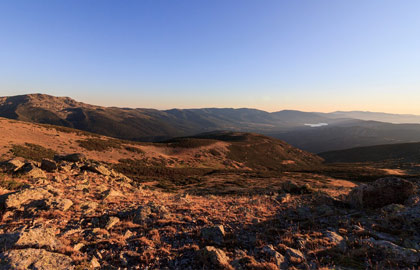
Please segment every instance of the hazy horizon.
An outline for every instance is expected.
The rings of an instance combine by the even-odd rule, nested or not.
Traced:
[[[420,2],[414,1],[308,1],[213,1],[209,2],[183,1],[127,1],[121,2],[107,1],[5,1],[1,3],[0,33],[3,38],[0,48],[0,96],[6,96],[38,92],[58,96],[68,96],[82,102],[106,106],[165,109],[180,108],[254,108],[272,112],[286,109],[311,112],[364,111],[420,115],[420,76],[420,21],[418,17]]]

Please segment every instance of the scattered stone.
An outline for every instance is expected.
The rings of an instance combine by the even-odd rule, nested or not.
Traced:
[[[347,245],[345,239],[340,235],[335,232],[331,231],[326,231],[324,234],[324,235],[329,241],[340,249],[340,251],[344,252],[346,249]]]
[[[120,221],[121,220],[117,217],[109,217],[109,218],[105,226],[105,227],[108,231],[110,229]]]
[[[284,256],[275,250],[272,245],[268,245],[263,247],[262,251],[266,254],[271,258],[271,261],[274,261],[277,266],[281,269],[283,269],[287,267],[287,263]]]
[[[7,251],[0,254],[0,263],[1,269],[27,270],[55,270],[60,269],[73,270],[74,268],[71,258],[65,255],[49,252],[43,249],[25,248],[27,249],[20,249]]]
[[[32,201],[47,200],[49,199],[54,195],[47,190],[48,189],[42,188],[27,188],[29,189],[24,189],[20,191],[6,194],[0,196],[0,201],[4,201],[4,204],[5,208],[19,208],[23,205],[27,204]]]
[[[25,164],[21,161],[18,159],[12,159],[8,161],[7,161],[2,165],[3,169],[7,172],[12,172],[12,173],[17,171],[22,168]]]
[[[110,176],[111,175],[111,171],[107,168],[104,165],[95,163],[91,163],[86,165],[81,168],[83,170],[89,171],[106,176]]]
[[[222,269],[224,270],[229,269],[229,270],[234,268],[229,264],[229,259],[223,250],[210,246],[206,246],[206,247],[202,249],[198,252],[198,256],[200,260],[207,268],[212,269]]]
[[[46,171],[49,172],[53,172],[57,170],[57,163],[55,161],[48,159],[42,159],[41,164],[41,169]]]
[[[124,195],[120,192],[113,189],[110,189],[106,191],[103,194],[103,200],[111,200],[109,199],[120,197],[124,197]]]
[[[101,265],[98,261],[96,257],[93,257],[91,261],[91,267],[94,268],[100,268],[101,266]]]
[[[99,205],[99,204],[93,201],[90,201],[82,203],[80,207],[84,212],[86,214],[88,214],[94,212]]]
[[[32,165],[30,166],[26,166],[25,164],[24,168],[24,172],[27,177],[30,177],[34,179],[42,178],[46,178],[46,175],[44,171]]]
[[[276,199],[278,201],[281,203],[285,203],[290,202],[291,198],[291,195],[288,193],[282,193],[284,194],[279,194]]]
[[[397,245],[391,242],[384,240],[376,240],[373,238],[368,238],[370,239],[363,240],[363,242],[372,246],[373,246],[378,249],[385,252],[391,257],[395,260],[413,265],[418,265],[420,262],[420,253],[418,250],[406,248]]]
[[[51,228],[47,228],[40,226],[41,227],[32,228],[10,233],[2,234],[0,236],[0,245],[6,249],[28,247],[35,248],[42,248],[50,250],[56,250],[62,246],[60,242],[55,236],[55,229]]]
[[[58,198],[52,203],[54,207],[54,208],[58,209],[62,211],[66,211],[73,205],[73,201],[72,201],[69,199],[64,199]]]
[[[211,243],[218,244],[216,245],[221,245],[224,241],[225,234],[224,227],[221,225],[217,225],[219,226],[207,227],[201,229],[201,237],[205,240]]]
[[[74,245],[73,249],[76,251],[80,251],[85,245],[83,243],[79,243],[75,245]]]
[[[286,250],[286,255],[288,259],[291,263],[298,264],[299,264],[305,261],[306,259],[304,255],[301,251],[288,247]]]
[[[354,207],[359,208],[379,208],[393,203],[398,204],[403,204],[409,197],[415,193],[415,185],[408,181],[400,178],[394,177],[387,177],[375,181],[375,182],[368,184],[363,184],[359,186],[354,188],[348,196],[348,200],[350,204]]]
[[[152,213],[150,206],[145,205],[147,206],[141,206],[134,211],[133,216],[133,222],[138,224],[142,224],[147,221],[150,216]]]

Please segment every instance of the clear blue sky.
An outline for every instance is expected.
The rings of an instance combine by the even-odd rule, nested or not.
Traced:
[[[306,0],[275,1],[253,0],[135,0],[53,0],[0,1],[0,95],[7,95],[37,92],[70,97],[93,104],[138,107],[166,108],[219,107],[252,107],[272,111],[284,109],[297,109],[309,111],[362,110],[382,111],[420,114],[420,1],[360,0],[343,1],[337,0],[324,1]]]

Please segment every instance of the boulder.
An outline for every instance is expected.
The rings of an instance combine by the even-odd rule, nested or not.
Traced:
[[[11,172],[12,173],[17,171],[22,168],[25,164],[21,161],[18,159],[12,159],[8,161],[7,161],[2,164],[3,169],[7,172]]]
[[[224,241],[225,234],[224,227],[221,225],[217,225],[219,226],[207,227],[201,229],[201,237],[205,240],[211,243],[218,244],[216,245],[221,245]]]
[[[105,226],[105,227],[108,231],[110,229],[120,221],[121,220],[117,217],[109,217],[107,222]]]
[[[306,259],[303,253],[300,251],[299,250],[288,247],[286,250],[286,255],[288,259],[290,262],[295,264],[299,264],[305,261]]]
[[[57,163],[55,161],[48,159],[42,159],[41,164],[41,169],[48,172],[53,172],[57,170]]]
[[[45,172],[37,167],[33,164],[32,163],[28,163],[20,170],[18,171],[21,172],[26,176],[35,179],[41,178],[45,179],[46,177],[46,176]]]
[[[110,170],[104,166],[105,165],[94,163],[90,163],[92,164],[87,164],[82,167],[81,169],[84,170],[89,171],[102,175],[106,176],[110,176],[111,174],[111,170]]]
[[[229,270],[234,268],[229,264],[229,259],[223,250],[210,246],[206,246],[206,247],[198,251],[198,256],[201,262],[205,267],[206,265],[206,269],[222,269],[224,270],[229,269]]]
[[[387,177],[375,181],[375,182],[367,184],[363,184],[353,189],[348,196],[348,201],[353,207],[360,208],[380,208],[387,205],[392,204],[402,204],[412,195],[416,193],[416,189],[414,184],[406,180],[400,178],[394,177]]]
[[[55,228],[46,228],[41,226],[39,227],[31,228],[15,232],[8,233],[4,234],[0,234],[0,244],[4,249],[21,248],[29,248],[27,247],[36,248],[42,248],[47,249],[52,251],[56,250],[62,246],[61,242],[55,237]]]
[[[29,189],[24,189],[20,191],[6,194],[0,196],[0,201],[2,201],[4,205],[5,208],[17,208],[17,209],[21,208],[21,206],[25,205],[33,201],[47,200],[54,196],[53,195],[53,194],[48,191],[47,189],[41,188],[27,188]]]
[[[7,251],[0,254],[0,269],[21,270],[53,270],[60,269],[73,270],[72,259],[65,255],[54,253],[41,249],[25,248],[27,249],[20,249]]]
[[[269,261],[273,261],[280,269],[283,269],[287,267],[287,263],[285,258],[283,255],[276,251],[272,245],[268,245],[263,247],[262,251],[266,254],[269,259]]]
[[[81,204],[80,207],[83,211],[85,214],[89,214],[93,212],[98,208],[99,204],[96,202],[92,201],[88,201]]]
[[[66,211],[73,205],[73,201],[69,200],[71,199],[61,198],[56,198],[52,203],[52,204],[54,208],[62,211]]]
[[[373,238],[363,240],[363,243],[376,248],[387,254],[388,258],[391,258],[405,264],[414,265],[418,265],[420,262],[420,251],[413,249],[405,248],[397,245],[391,242],[384,240],[376,240]]]
[[[113,189],[108,189],[110,190],[106,190],[102,195],[103,195],[103,200],[109,200],[114,198],[123,197],[125,196],[120,192]]]

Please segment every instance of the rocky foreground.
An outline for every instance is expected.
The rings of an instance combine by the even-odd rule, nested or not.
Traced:
[[[1,211],[0,236],[0,269],[244,269],[417,269],[420,265],[420,212],[419,179],[384,178],[369,184],[360,185],[352,190],[333,186],[331,193],[317,190],[308,185],[299,185],[292,181],[284,182],[282,190],[273,190],[272,195],[232,196],[194,196],[183,193],[167,193],[142,186],[102,164],[87,160],[80,154],[59,157],[55,160],[44,160],[40,163],[13,159],[2,164],[0,203]]]

